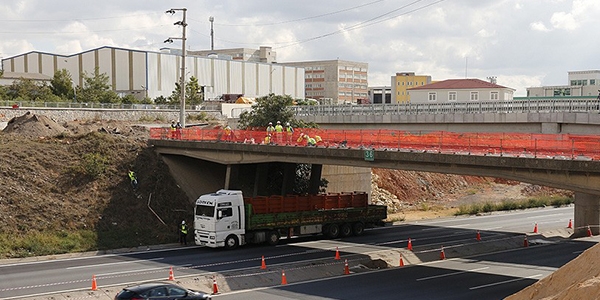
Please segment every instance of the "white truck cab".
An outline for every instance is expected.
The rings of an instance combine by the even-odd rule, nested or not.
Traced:
[[[245,220],[245,212],[242,191],[236,190],[226,190],[222,189],[217,192],[200,196],[196,201],[194,213],[195,244],[215,248],[219,247],[234,248],[240,245],[244,244]]]

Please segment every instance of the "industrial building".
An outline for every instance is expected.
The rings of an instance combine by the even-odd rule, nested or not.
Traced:
[[[1,60],[3,70],[8,73],[40,74],[52,78],[56,71],[63,69],[68,70],[76,86],[83,86],[83,74],[93,75],[96,67],[101,74],[106,74],[113,90],[122,96],[131,94],[138,98],[148,97],[153,99],[159,96],[170,96],[181,75],[181,51],[171,51],[167,49],[161,52],[143,51],[105,46],[87,51],[70,55],[63,55],[34,51]],[[216,99],[225,94],[239,94],[248,97],[261,97],[271,93],[285,95],[289,95],[293,98],[305,99],[304,88],[304,68],[259,62],[230,60],[221,58],[190,55],[186,54],[186,80],[193,76],[197,78],[199,85],[203,88],[206,99]]]
[[[584,96],[596,96],[600,95],[600,70],[588,70],[584,71],[572,71],[568,72],[568,85],[558,86],[553,86],[533,87],[527,88],[527,97],[561,97]]]

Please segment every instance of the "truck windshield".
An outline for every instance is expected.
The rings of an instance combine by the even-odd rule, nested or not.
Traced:
[[[196,205],[195,213],[196,215],[197,216],[214,217],[214,213],[215,209],[214,206]]]

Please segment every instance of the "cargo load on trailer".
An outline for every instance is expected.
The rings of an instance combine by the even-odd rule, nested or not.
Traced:
[[[313,234],[322,234],[329,238],[343,237],[353,235],[361,235],[365,228],[384,225],[384,221],[387,217],[387,207],[382,205],[368,205],[368,194],[361,192],[298,196],[242,197],[242,192],[235,190],[220,190],[215,193],[200,196],[196,201],[194,222],[195,244],[216,248],[223,247],[231,249],[248,243],[267,243],[273,245],[277,244],[282,235],[288,237]]]

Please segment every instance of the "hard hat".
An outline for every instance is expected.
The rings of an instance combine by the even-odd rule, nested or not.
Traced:
[[[286,126],[290,126],[290,123],[288,122],[287,121]]]
[[[272,125],[272,122],[267,123],[270,125]]]
[[[280,124],[282,122],[278,121],[277,120],[277,124]]]
[[[183,220],[181,224],[184,225],[185,224],[185,220]]]

